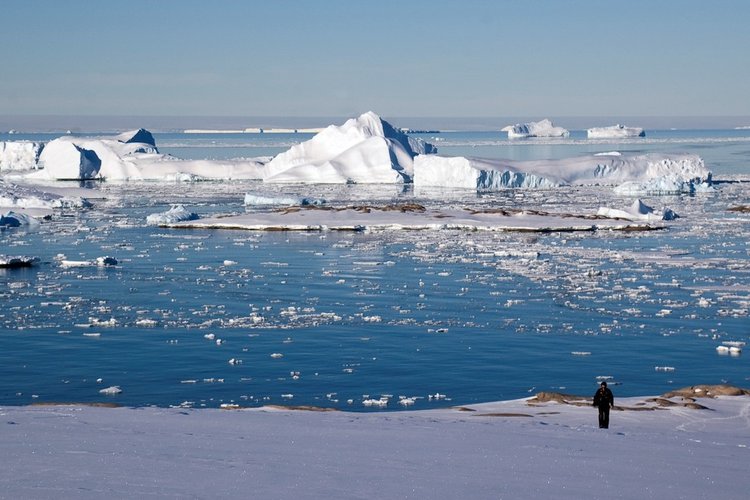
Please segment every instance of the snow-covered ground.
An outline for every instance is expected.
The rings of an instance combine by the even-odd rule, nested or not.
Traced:
[[[609,429],[598,429],[596,411],[586,400],[571,404],[517,400],[442,410],[364,413],[303,411],[269,408],[228,411],[154,408],[111,408],[66,406],[0,407],[4,461],[0,471],[0,498],[218,498],[241,497],[291,499],[364,498],[623,498],[630,499],[699,498],[728,500],[746,498],[750,482],[747,472],[750,447],[750,396],[724,396],[695,400],[709,409],[686,408],[681,397],[669,399],[676,406],[661,406],[644,398],[618,398]]]

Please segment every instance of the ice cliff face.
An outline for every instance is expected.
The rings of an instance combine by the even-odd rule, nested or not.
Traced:
[[[413,159],[416,155],[437,152],[435,147],[420,140],[408,137],[405,133],[397,130],[373,112],[367,112],[356,118],[350,119],[340,126],[331,125],[307,141],[294,146],[287,151],[276,156],[266,166],[263,178],[265,182],[279,183],[290,182],[332,183],[410,183],[413,176]]]
[[[554,126],[552,122],[548,119],[545,119],[538,122],[531,122],[520,124],[516,124],[510,127],[506,127],[509,138],[549,137],[569,137],[569,131],[565,128]]]

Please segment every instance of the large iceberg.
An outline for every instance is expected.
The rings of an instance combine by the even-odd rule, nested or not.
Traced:
[[[350,119],[340,126],[331,125],[309,140],[294,146],[273,158],[266,166],[263,178],[264,182],[281,183],[409,183],[413,175],[413,159],[416,155],[436,153],[435,147],[418,139],[412,138],[396,129],[373,112],[367,112],[356,118]]]
[[[635,127],[628,127],[618,124],[608,127],[598,127],[587,129],[587,137],[597,139],[618,138],[641,137],[646,137],[643,128]]]
[[[562,127],[554,126],[552,122],[547,118],[537,122],[531,122],[513,125],[502,129],[508,132],[508,138],[512,139],[517,138],[542,137],[569,137],[569,131]]]
[[[28,141],[0,141],[0,172],[12,170],[25,170],[36,169],[40,154],[44,146],[43,143]]]
[[[569,185],[608,185],[615,186],[629,182],[653,182],[660,179],[671,178],[679,179],[695,189],[711,183],[711,174],[700,157],[692,154],[668,155],[654,153],[640,155],[602,154],[554,160],[515,161],[460,157],[446,157],[435,155],[421,155],[416,157],[414,163],[414,186],[493,190],[509,188],[550,188]]]
[[[224,160],[220,161],[200,160],[181,160],[168,155],[159,153],[152,134],[143,128],[111,137],[80,137],[64,136],[56,139],[47,144],[39,158],[39,165],[43,170],[35,173],[30,177],[49,180],[84,179],[113,180],[117,181],[136,180],[164,180],[168,181],[221,180],[241,179],[246,180],[258,180],[262,178],[263,160]]]

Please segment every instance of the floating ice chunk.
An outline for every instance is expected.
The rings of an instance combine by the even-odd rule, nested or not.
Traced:
[[[238,404],[234,403],[223,403],[221,404],[220,405],[220,409],[239,409],[240,407]]]
[[[383,396],[382,398],[376,399],[373,398],[365,399],[362,402],[363,405],[369,407],[378,407],[382,408],[387,407],[389,400],[387,397]]]
[[[232,266],[237,264],[237,261],[229,260],[224,260],[223,263],[224,266]]]
[[[272,353],[270,356],[271,358],[278,359],[283,357],[283,354],[279,353]]]
[[[39,221],[33,217],[27,214],[12,212],[14,211],[9,211],[4,214],[0,214],[0,228],[4,227],[8,228],[25,227],[33,227],[39,225]]]
[[[288,393],[286,394],[282,394],[281,397],[285,399],[292,399],[294,397],[293,394]]]
[[[101,267],[110,266],[116,266],[118,263],[117,259],[114,258],[109,256],[102,256],[96,258],[96,262],[97,266]]]
[[[552,122],[547,118],[537,122],[531,122],[516,124],[505,128],[509,138],[550,137],[568,137],[570,133],[567,129],[560,127],[554,126]]]
[[[158,322],[156,320],[150,319],[139,319],[135,321],[136,326],[143,327],[153,327],[157,326]]]
[[[215,334],[213,333],[206,333],[208,334],[204,334],[204,338],[208,340],[214,340],[215,338]]]
[[[0,268],[8,269],[30,267],[39,262],[39,257],[21,256],[8,256],[0,255]]]
[[[196,220],[200,217],[198,215],[188,210],[181,204],[175,204],[167,211],[148,215],[146,221],[148,225],[155,225],[172,224],[184,221]]]
[[[106,395],[115,395],[119,394],[123,392],[120,386],[112,386],[99,390],[99,393]]]
[[[230,358],[232,359],[228,360],[228,364],[229,364],[233,366],[235,365],[242,364],[242,360],[241,360],[234,358]]]
[[[607,127],[596,127],[587,129],[587,137],[599,139],[604,138],[617,138],[640,137],[645,137],[645,133],[642,127],[628,127],[618,124]]]
[[[62,267],[88,267],[94,265],[92,261],[84,261],[70,260],[65,259],[58,261]]]
[[[591,352],[587,351],[573,351],[572,350],[571,355],[578,356],[590,356],[591,354]]]
[[[655,366],[655,371],[666,372],[671,372],[675,371],[675,367],[669,366]]]

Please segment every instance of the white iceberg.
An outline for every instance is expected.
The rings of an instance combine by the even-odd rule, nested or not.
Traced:
[[[0,228],[9,227],[26,227],[39,225],[39,221],[27,214],[13,212],[12,210],[4,214],[0,214]]]
[[[689,154],[666,155],[657,153],[637,155],[618,154],[614,155],[593,155],[554,160],[515,161],[460,157],[446,157],[435,155],[418,155],[414,162],[414,186],[419,187],[434,187],[491,190],[510,188],[550,188],[569,185],[618,185],[628,182],[656,182],[665,178],[679,179],[686,185],[694,186],[711,184],[711,175],[700,156]]]
[[[562,127],[554,126],[552,122],[548,119],[544,119],[537,122],[522,123],[506,127],[502,130],[507,131],[508,137],[512,139],[517,138],[542,137],[568,137],[570,133],[568,130]]]
[[[607,127],[598,127],[587,129],[587,138],[598,139],[618,138],[641,137],[646,137],[643,128],[635,127],[628,127],[618,124]]]
[[[43,170],[36,172],[28,177],[46,180],[91,179],[117,181],[144,180],[177,181],[212,180],[260,180],[262,176],[263,160],[224,160],[220,161],[200,160],[181,160],[168,155],[159,153],[152,134],[144,128],[111,137],[81,137],[63,136],[48,143],[40,156],[38,164]]]
[[[21,256],[10,256],[0,255],[0,268],[7,269],[30,267],[39,262],[39,257]]]
[[[609,218],[630,220],[633,221],[650,221],[673,220],[679,217],[671,209],[667,208],[660,213],[655,212],[653,208],[645,204],[640,199],[636,199],[627,209],[615,209],[607,207],[600,207],[597,213],[597,215]]]
[[[279,183],[410,183],[413,173],[413,158],[419,154],[428,154],[436,152],[435,147],[418,139],[411,138],[393,127],[373,112],[368,112],[355,119],[351,119],[340,126],[331,125],[309,140],[294,146],[273,158],[266,166],[263,178],[264,182]]]
[[[5,172],[11,170],[29,170],[38,168],[38,160],[41,152],[44,146],[43,143],[28,141],[0,141],[0,172]]]
[[[182,204],[172,205],[172,207],[167,211],[148,215],[146,221],[148,225],[154,225],[173,224],[179,222],[195,220],[199,218],[198,214],[188,211]]]

